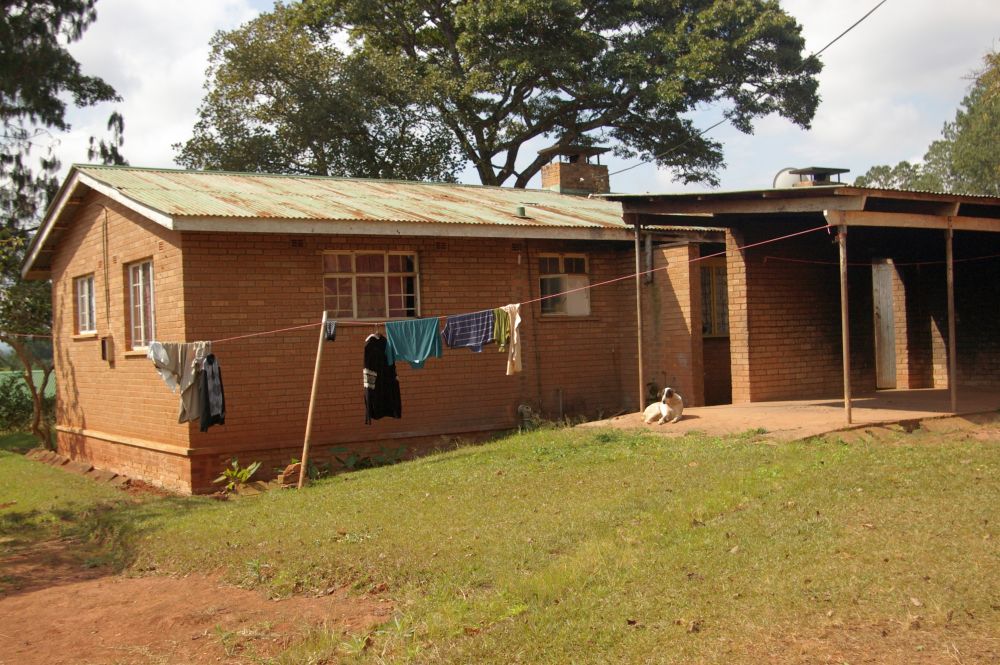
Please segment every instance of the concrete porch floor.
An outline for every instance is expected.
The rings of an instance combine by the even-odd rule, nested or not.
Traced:
[[[754,403],[685,408],[682,420],[676,424],[644,425],[641,413],[633,413],[584,424],[591,427],[644,428],[663,434],[682,434],[693,431],[714,435],[732,434],[758,428],[766,429],[768,435],[780,440],[796,440],[835,431],[873,425],[965,414],[990,412],[1000,409],[1000,390],[977,388],[960,388],[958,394],[958,410],[954,415],[950,411],[949,393],[946,389],[888,390],[855,397],[852,401],[853,425],[846,425],[842,399],[825,399]]]

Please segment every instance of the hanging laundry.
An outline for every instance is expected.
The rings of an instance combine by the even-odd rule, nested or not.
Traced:
[[[325,324],[325,341],[335,341],[336,335],[337,322],[328,320]]]
[[[438,331],[439,320],[435,318],[425,318],[386,322],[385,327],[387,342],[386,354],[388,365],[394,365],[397,360],[405,360],[415,369],[422,368],[426,360],[431,357],[442,357],[441,338]]]
[[[370,335],[365,342],[363,378],[365,409],[365,424],[371,424],[372,419],[379,419],[387,416],[397,418],[401,418],[401,394],[395,367],[386,360],[387,338],[377,335]]]
[[[510,318],[505,309],[496,307],[493,311],[494,317],[494,327],[493,336],[498,346],[498,350],[502,352],[506,350],[506,346],[510,336]]]
[[[494,310],[484,310],[467,314],[454,315],[447,317],[446,324],[441,334],[446,344],[451,348],[466,347],[477,353],[482,351],[483,345],[493,340],[494,326]]]
[[[202,361],[211,352],[211,342],[202,341],[187,343],[172,343],[151,341],[146,355],[153,363],[170,390],[174,392],[180,391],[180,409],[178,417],[179,423],[200,419],[202,403],[202,383],[200,379]]]
[[[213,425],[225,424],[225,399],[220,366],[214,354],[208,354],[203,361],[201,376],[202,386],[202,395],[200,425],[200,431],[205,432]]]
[[[508,315],[510,322],[510,334],[507,369],[506,373],[508,376],[522,371],[522,357],[520,339],[518,328],[521,321],[520,312],[520,304],[508,304],[502,308]]]

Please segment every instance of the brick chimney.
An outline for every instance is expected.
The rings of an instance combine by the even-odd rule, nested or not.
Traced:
[[[552,160],[541,168],[542,188],[565,194],[586,196],[590,194],[610,192],[608,166],[600,164],[600,155],[611,150],[603,147],[576,145],[560,148],[549,148],[539,151],[540,155],[547,156]]]

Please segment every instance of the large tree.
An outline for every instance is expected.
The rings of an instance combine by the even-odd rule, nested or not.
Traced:
[[[311,32],[324,40],[346,32],[356,56],[386,64],[401,77],[415,82],[420,101],[432,107],[438,119],[448,127],[484,184],[525,186],[547,161],[543,156],[526,155],[527,165],[519,168],[519,155],[527,142],[540,149],[591,140],[613,140],[618,156],[656,161],[661,166],[674,168],[679,180],[714,183],[723,159],[721,145],[698,134],[690,113],[709,104],[722,104],[735,127],[749,134],[754,119],[775,112],[807,128],[818,104],[816,75],[821,68],[816,58],[804,58],[800,26],[773,0],[397,0],[304,0],[298,8]]]
[[[383,59],[346,54],[325,39],[302,29],[293,11],[279,4],[273,12],[264,14],[233,31],[217,33],[212,41],[206,92],[191,139],[177,146],[179,163],[195,168],[361,177],[453,181],[462,162],[449,130],[436,120],[432,110],[412,93],[412,81],[402,72],[389,69]]]
[[[51,332],[51,291],[48,281],[27,282],[20,278],[20,270],[30,236],[58,185],[56,178],[60,165],[53,153],[54,133],[70,130],[66,115],[68,103],[81,107],[118,99],[114,89],[102,79],[83,74],[79,64],[66,49],[66,45],[78,39],[95,17],[95,0],[0,0],[4,11],[0,19],[0,121],[3,127],[0,137],[0,341],[11,346],[24,369],[26,383],[32,395],[34,410],[32,432],[44,443],[50,442],[44,419],[44,391],[52,370],[52,361],[25,334],[45,336]],[[122,117],[114,112],[108,124],[114,135],[110,141],[91,141],[90,157],[120,164]],[[42,381],[35,381],[33,369],[41,370]]]
[[[854,182],[859,186],[928,190],[1000,196],[1000,123],[1000,51],[984,56],[984,67],[974,75],[970,90],[961,103],[954,120],[944,124],[941,138],[931,144],[920,163],[901,162],[895,166],[881,165],[873,167]]]

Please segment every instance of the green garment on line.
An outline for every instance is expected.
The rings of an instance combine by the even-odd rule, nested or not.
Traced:
[[[510,317],[504,308],[494,308],[494,338],[499,347],[499,351],[504,351],[510,336]]]

